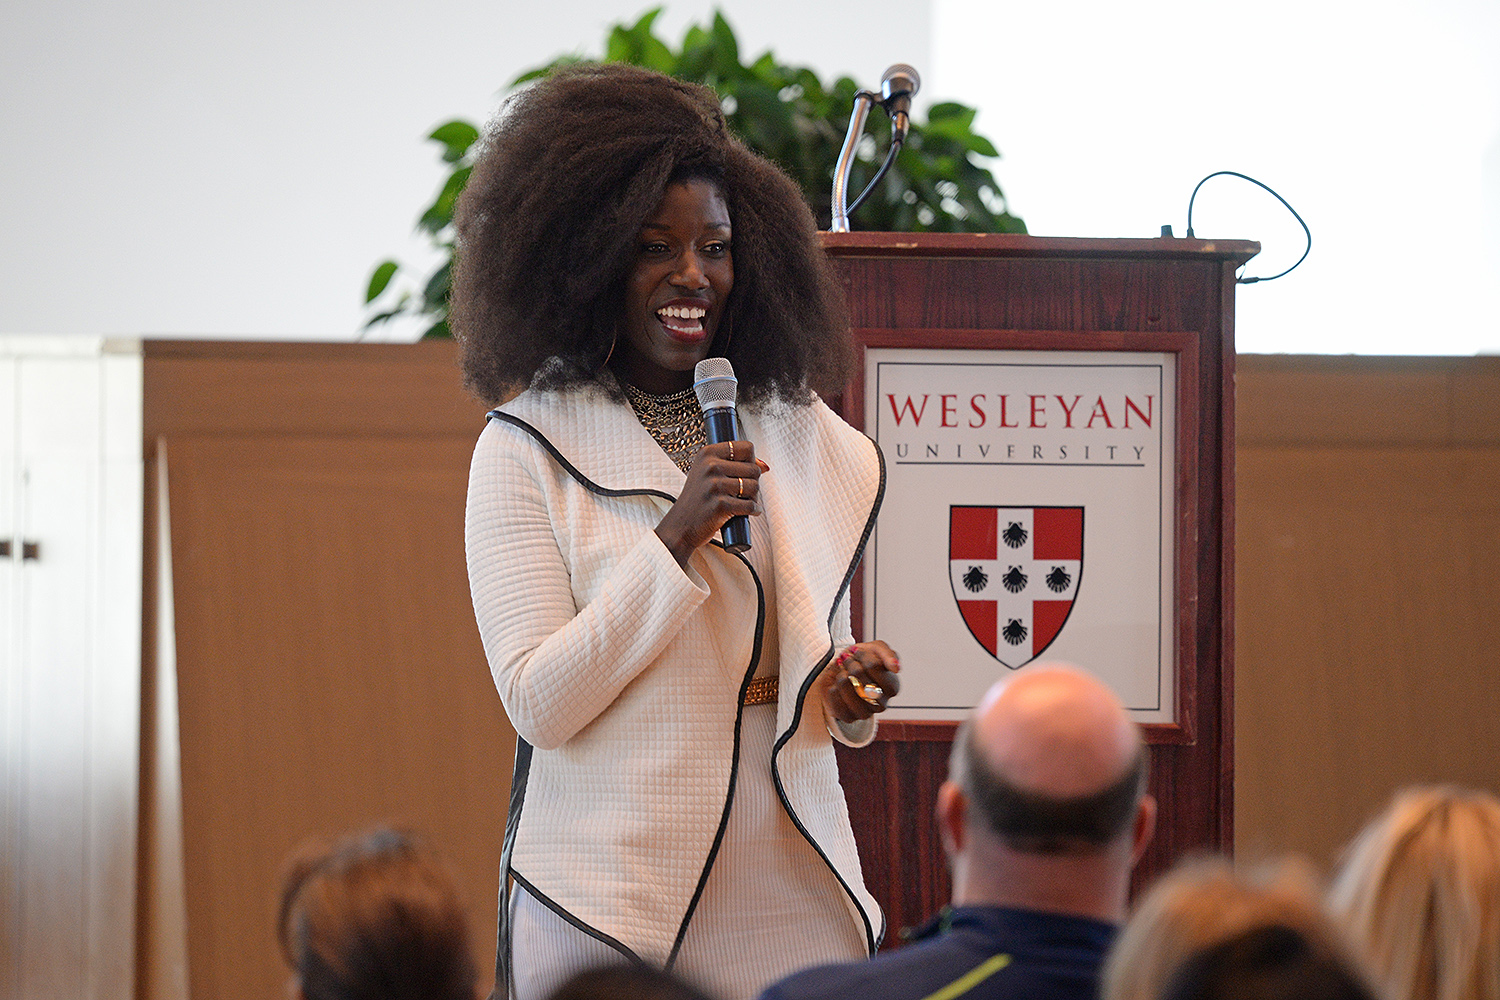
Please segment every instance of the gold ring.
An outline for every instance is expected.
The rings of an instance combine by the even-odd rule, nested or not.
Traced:
[[[735,450],[734,443],[732,440],[729,444],[729,459],[732,463],[735,459]]]
[[[851,674],[846,676],[850,683],[855,689],[860,698],[872,706],[880,704],[879,700],[885,693],[883,688],[879,684],[861,682],[856,676]]]
[[[738,477],[737,478],[738,487],[737,492],[737,498],[742,499],[744,498],[743,489],[743,479]]]

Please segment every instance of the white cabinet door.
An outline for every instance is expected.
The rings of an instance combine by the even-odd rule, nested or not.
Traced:
[[[133,981],[135,849],[139,746],[141,475],[140,355],[107,353],[99,340],[59,341],[14,352],[0,371],[9,386],[4,448],[0,532],[12,541],[12,558],[4,560],[5,738],[5,847],[5,994],[21,997],[129,997]]]

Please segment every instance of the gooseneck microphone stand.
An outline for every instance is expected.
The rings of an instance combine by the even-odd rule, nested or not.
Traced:
[[[830,232],[850,232],[849,216],[851,210],[847,204],[847,192],[850,171],[856,148],[862,136],[869,111],[878,96],[870,92],[862,90],[856,93],[846,136],[837,161],[832,190],[832,211]]]
[[[894,64],[883,73],[880,95],[862,90],[856,93],[846,136],[837,161],[832,188],[830,232],[850,232],[849,216],[870,193],[887,172],[904,143],[909,125],[910,100],[920,88],[920,79],[916,70],[905,64]],[[892,120],[892,137],[887,154],[880,167],[862,192],[850,205],[847,200],[848,182],[855,153],[863,133],[870,108],[876,101],[880,102]]]

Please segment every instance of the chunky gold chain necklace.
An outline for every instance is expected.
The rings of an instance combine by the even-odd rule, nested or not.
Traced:
[[[678,393],[662,396],[649,394],[627,383],[625,389],[628,400],[641,423],[678,467],[685,473],[689,470],[693,456],[706,442],[706,433],[699,404],[692,387]]]

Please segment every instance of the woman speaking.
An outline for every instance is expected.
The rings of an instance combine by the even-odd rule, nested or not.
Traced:
[[[842,422],[817,396],[842,391],[852,368],[845,312],[800,192],[779,170],[731,137],[712,91],[620,65],[570,68],[517,93],[495,119],[460,205],[452,318],[469,387],[497,406],[479,440],[471,467],[466,536],[472,599],[493,678],[519,739],[505,839],[496,992],[536,1000],[576,970],[627,959],[670,969],[726,1000],[754,997],[765,984],[808,964],[856,958],[877,948],[884,921],[862,878],[831,741],[863,745],[898,685],[896,655],[882,642],[851,644],[847,590],[883,495],[883,465],[874,443]],[[708,444],[692,385],[696,363],[710,356],[728,358],[738,379],[741,440]],[[716,535],[735,515],[749,515],[751,549],[731,554]]]

